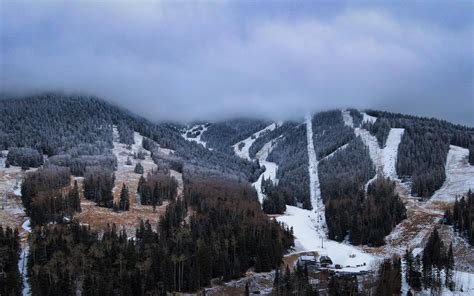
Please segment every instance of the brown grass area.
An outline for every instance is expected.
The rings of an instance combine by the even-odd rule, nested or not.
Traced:
[[[166,200],[162,206],[156,207],[156,211],[153,211],[152,206],[142,206],[132,205],[129,211],[119,212],[114,212],[112,209],[96,206],[94,202],[83,199],[81,201],[82,212],[75,215],[75,218],[81,223],[90,225],[94,229],[98,230],[105,229],[109,223],[110,226],[115,223],[119,228],[124,227],[129,235],[134,235],[136,226],[139,226],[141,220],[149,220],[152,226],[156,226],[161,215],[165,212],[168,203]]]

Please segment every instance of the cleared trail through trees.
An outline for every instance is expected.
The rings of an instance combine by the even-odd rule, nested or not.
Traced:
[[[252,183],[257,192],[259,201],[261,205],[266,197],[262,190],[261,186],[263,178],[272,180],[272,182],[277,183],[276,173],[278,169],[278,165],[273,162],[267,161],[267,157],[271,152],[276,143],[281,136],[267,142],[256,154],[256,158],[259,162],[261,166],[265,166],[265,171],[259,177],[256,182]],[[273,123],[261,130],[255,133],[249,137],[233,145],[236,155],[247,160],[252,160],[249,154],[249,150],[255,140],[263,133],[267,131],[271,131],[275,129],[278,125],[277,123]],[[242,143],[245,145],[239,149],[239,145]]]
[[[307,146],[309,163],[308,166],[310,181],[310,197],[311,203],[313,210],[317,214],[315,226],[319,232],[320,230],[322,235],[326,236],[326,229],[325,210],[323,200],[322,202],[320,187],[318,172],[318,162],[316,154],[314,147],[313,136],[312,121],[312,117],[309,113],[305,119],[306,123],[307,137]]]

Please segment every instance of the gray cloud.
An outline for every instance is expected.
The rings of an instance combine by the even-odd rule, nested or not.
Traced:
[[[50,90],[58,90],[96,94],[154,120],[189,120],[201,118],[220,118],[238,115],[256,115],[277,118],[297,117],[309,109],[316,110],[345,107],[372,108],[444,118],[455,122],[474,125],[473,71],[474,55],[472,39],[473,27],[472,16],[464,14],[465,2],[458,2],[459,9],[447,9],[443,15],[443,2],[435,2],[436,10],[420,7],[407,14],[400,6],[365,5],[357,6],[338,3],[332,5],[303,3],[298,6],[276,3],[238,5],[234,3],[179,3],[145,2],[131,6],[124,2],[110,3],[83,2],[74,4],[53,2],[28,3],[2,2],[1,18],[0,90],[8,93]]]

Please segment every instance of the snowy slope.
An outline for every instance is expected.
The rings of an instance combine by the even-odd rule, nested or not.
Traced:
[[[277,164],[266,160],[269,154],[272,150],[275,144],[279,138],[272,140],[265,144],[260,151],[256,154],[256,158],[259,160],[260,164],[266,168],[264,173],[260,175],[257,181],[253,183],[253,185],[257,192],[259,201],[262,204],[265,197],[261,187],[262,181],[264,177],[266,180],[271,179],[275,185],[278,181],[276,177],[276,173],[278,168]]]
[[[234,150],[236,154],[237,155],[242,158],[249,160],[251,160],[249,153],[249,150],[252,145],[259,136],[263,133],[267,131],[271,131],[275,129],[278,125],[277,123],[273,123],[261,130],[255,133],[249,137],[233,145]],[[242,142],[245,145],[239,150],[238,146],[241,145]]]
[[[455,198],[464,194],[470,189],[474,190],[474,167],[468,163],[468,157],[469,153],[468,149],[462,148],[457,146],[451,145],[448,153],[446,165],[446,179],[441,188],[435,192],[431,199],[433,201],[454,202]]]
[[[396,161],[398,152],[398,148],[402,138],[405,129],[399,128],[391,128],[388,137],[386,141],[385,147],[381,149],[378,144],[376,137],[370,134],[370,132],[364,129],[360,128],[355,128],[354,131],[356,136],[360,136],[364,143],[368,148],[371,159],[375,167],[377,172],[376,176],[367,183],[368,184],[374,180],[377,176],[377,174],[381,174],[394,180],[398,178],[396,171]]]
[[[265,199],[265,195],[262,191],[261,185],[264,177],[266,180],[271,179],[275,183],[277,183],[276,173],[279,166],[275,163],[267,161],[267,157],[271,152],[276,143],[281,136],[266,143],[256,154],[255,159],[259,160],[260,165],[266,168],[265,172],[260,175],[256,182],[252,184],[256,190],[258,195],[259,202],[262,204],[264,199]],[[261,130],[255,133],[249,137],[233,145],[234,150],[237,156],[248,160],[252,160],[249,154],[249,149],[253,143],[260,135],[266,131],[272,131],[282,123],[273,123]],[[238,147],[240,143],[244,143],[243,149],[239,150]]]
[[[320,255],[326,255],[330,257],[334,264],[339,264],[344,267],[341,271],[351,271],[372,270],[378,258],[366,253],[354,246],[329,240],[326,237],[325,209],[321,197],[317,168],[318,164],[314,148],[311,116],[307,116],[306,119],[309,165],[311,202],[313,207],[311,211],[288,205],[284,215],[275,218],[280,222],[285,224],[293,229],[295,237],[295,252],[305,252],[316,251]],[[343,146],[338,149],[345,149]]]
[[[353,120],[352,116],[351,116],[349,111],[344,109],[344,110],[341,111],[342,113],[343,120],[345,125],[350,127],[353,128],[354,126]]]
[[[362,251],[355,247],[347,244],[341,243],[326,239],[325,233],[317,229],[318,221],[318,215],[316,212],[307,210],[292,206],[288,206],[284,215],[277,217],[277,221],[285,223],[288,227],[293,227],[295,238],[295,252],[316,251],[320,255],[326,255],[330,257],[334,264],[339,264],[344,267],[342,271],[357,271],[373,269],[373,265],[377,261],[377,257],[371,255]]]
[[[202,141],[201,138],[202,134],[206,131],[208,127],[207,124],[197,124],[199,125],[195,125],[190,128],[186,130],[180,135],[184,136],[182,137],[188,141],[196,142],[196,143],[200,144],[206,148],[206,142]],[[187,133],[191,131],[195,130],[198,128],[202,128],[202,129],[200,133],[197,137],[188,137]]]
[[[306,120],[307,140],[307,146],[309,163],[308,165],[310,184],[310,196],[311,204],[318,217],[315,221],[316,221],[316,227],[325,233],[326,226],[325,213],[325,209],[324,204],[321,197],[320,186],[318,172],[318,162],[314,146],[313,140],[312,119],[311,115],[308,114],[305,119]]]
[[[362,122],[375,123],[377,119],[376,117],[372,116],[369,115],[364,112],[361,112],[362,116],[363,114],[363,118]]]

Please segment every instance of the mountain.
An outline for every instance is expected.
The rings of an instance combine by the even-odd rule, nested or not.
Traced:
[[[387,269],[403,273],[397,262],[379,261],[392,255],[423,254],[423,269],[434,266],[446,273],[455,271],[447,262],[451,255],[456,261],[456,274],[464,276],[472,260],[460,253],[474,254],[468,242],[472,228],[457,213],[466,213],[470,203],[469,189],[474,187],[474,128],[452,124],[442,120],[371,110],[342,109],[319,112],[289,121],[274,122],[252,118],[241,118],[185,124],[152,122],[128,111],[95,97],[47,93],[34,96],[1,99],[0,108],[0,186],[5,212],[0,215],[0,224],[16,227],[30,223],[34,230],[27,227],[16,236],[29,237],[29,243],[21,243],[17,251],[30,249],[30,255],[47,249],[45,255],[28,259],[28,281],[24,275],[24,285],[39,295],[71,294],[79,289],[90,294],[160,294],[166,291],[196,291],[210,284],[213,278],[233,279],[245,276],[250,281],[259,282],[262,274],[270,276],[275,287],[279,287],[278,276],[272,270],[288,262],[295,253],[326,255],[334,261],[334,270],[357,276],[365,272]],[[327,289],[341,288],[334,281],[342,280],[349,286],[354,279],[330,277]],[[445,255],[446,260],[435,263],[434,258],[433,252]],[[2,229],[0,234],[13,241],[15,235]],[[300,282],[298,272],[285,278]],[[416,286],[414,268],[409,286]],[[467,194],[461,205],[456,198]],[[423,280],[432,281],[431,275],[424,274]],[[260,272],[253,275],[244,274],[249,270]],[[455,243],[450,252],[448,246],[453,239]],[[46,275],[55,274],[53,283]],[[306,279],[299,287],[309,285]],[[62,254],[75,254],[65,259]],[[452,227],[439,222],[448,221]],[[21,202],[14,199],[21,194]]]

